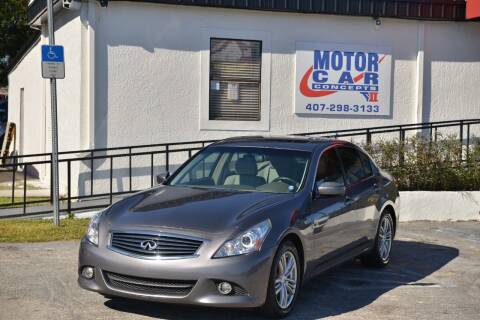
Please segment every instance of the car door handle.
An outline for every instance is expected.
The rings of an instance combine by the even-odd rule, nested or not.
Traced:
[[[348,196],[346,196],[345,199],[345,203],[347,206],[352,205],[355,201],[354,199]]]
[[[322,217],[315,219],[313,223],[313,227],[316,228],[322,227],[329,219],[329,217],[327,216],[322,216]]]
[[[380,189],[377,183],[373,184],[372,189],[375,191],[373,192],[378,192]]]

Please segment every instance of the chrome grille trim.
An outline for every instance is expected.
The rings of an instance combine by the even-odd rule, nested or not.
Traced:
[[[205,240],[199,238],[183,235],[160,232],[144,231],[111,231],[108,248],[113,251],[126,255],[138,258],[145,259],[161,260],[170,259],[180,259],[193,258],[198,256],[197,252]],[[145,241],[152,241],[156,244],[156,248],[150,250],[141,247],[141,243]]]

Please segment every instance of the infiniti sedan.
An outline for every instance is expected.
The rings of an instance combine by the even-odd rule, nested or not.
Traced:
[[[79,258],[78,281],[81,287],[101,294],[109,298],[120,297],[162,302],[224,307],[259,308],[268,315],[282,317],[291,312],[302,285],[314,276],[343,262],[358,257],[367,265],[381,267],[389,263],[393,241],[399,216],[399,194],[391,176],[380,169],[362,149],[351,143],[335,140],[291,137],[244,137],[224,140],[204,148],[156,187],[130,196],[102,211],[93,218],[81,243]]]

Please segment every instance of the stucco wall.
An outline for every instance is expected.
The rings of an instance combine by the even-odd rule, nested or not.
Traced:
[[[475,118],[480,118],[480,93],[478,86],[480,79],[480,25],[476,23],[447,23],[431,22],[426,24],[425,31],[425,62],[424,117],[425,121],[438,121],[454,119]]]
[[[45,26],[43,26],[42,34],[39,42],[28,52],[17,66],[9,75],[9,121],[17,123],[17,149],[21,133],[24,132],[23,142],[25,147],[18,151],[22,154],[51,153],[51,120],[50,81],[42,79],[41,72],[41,45],[49,43]],[[81,138],[85,133],[81,128],[81,114],[82,93],[81,89],[82,81],[82,55],[80,54],[82,46],[81,35],[81,21],[78,13],[70,11],[62,11],[55,16],[56,43],[64,46],[66,59],[65,64],[65,79],[57,80],[58,139],[59,151],[76,150],[82,148],[80,144]],[[35,169],[29,168],[29,172],[37,176],[48,184],[50,179],[50,167],[43,165],[36,165]],[[67,163],[60,163],[60,170],[61,192],[65,194],[66,186]],[[22,131],[20,121],[20,88],[24,88],[24,127]],[[72,162],[72,175],[78,174],[79,163]],[[48,158],[42,157],[30,158],[27,161],[41,161]]]
[[[31,49],[23,60],[9,76],[9,115],[8,113],[9,121],[17,124],[17,150],[20,148],[19,143],[23,138],[23,151],[30,153],[43,153],[45,145],[45,125],[44,82],[41,77],[41,71],[39,62],[40,52],[40,42]],[[20,124],[20,96],[22,87],[24,91],[24,122],[25,126],[22,131]],[[21,137],[23,131],[25,135]]]
[[[270,103],[261,107],[268,108],[267,134],[282,134],[409,123],[415,122],[480,117],[480,91],[475,86],[480,76],[480,27],[477,23],[421,22],[412,20],[382,19],[379,27],[372,18],[297,14],[175,6],[129,2],[110,2],[108,8],[102,8],[94,0],[83,3],[80,11],[63,11],[56,15],[57,27],[57,43],[65,45],[66,63],[66,80],[58,80],[59,98],[59,110],[60,150],[96,148],[220,138],[236,135],[262,134],[266,131],[251,131],[238,124],[233,125],[227,130],[206,130],[200,128],[200,111],[203,91],[201,84],[208,80],[208,74],[202,73],[202,52],[208,56],[209,45],[208,40],[211,30],[223,34],[260,34],[266,39],[264,51],[269,54],[270,86],[262,88],[269,91]],[[392,55],[392,117],[386,119],[318,116],[299,116],[294,114],[296,42],[333,42],[357,45],[390,47]],[[42,127],[35,124],[28,131],[31,146],[25,149],[27,153],[42,151],[39,144],[48,152],[50,148],[49,95],[48,86],[40,77],[39,53],[31,52],[10,76],[11,105],[15,107],[19,86],[32,87],[25,94],[32,94],[31,102],[39,106],[43,113],[33,112],[29,115],[33,124],[43,118]],[[138,187],[147,187],[150,181],[149,158],[137,159],[138,168],[133,171],[134,176],[140,177]],[[101,181],[93,190],[99,192],[108,190],[108,162],[97,160],[95,177]],[[115,164],[114,190],[125,190],[127,186],[124,167],[127,162],[125,158]],[[78,168],[82,175],[77,187],[83,195],[90,189],[87,163]],[[171,159],[171,164],[180,163],[185,155],[179,155],[179,159]],[[155,162],[163,163],[162,156],[157,156]],[[154,172],[161,172],[162,168],[156,167]]]
[[[417,22],[388,19],[377,30],[373,19],[335,16],[290,14],[218,9],[189,8],[178,6],[154,5],[124,2],[120,3],[112,2],[108,8],[97,10],[96,37],[96,51],[97,67],[97,93],[95,121],[95,145],[100,147],[198,139],[206,139],[230,136],[236,134],[249,134],[254,132],[238,132],[242,127],[233,127],[229,130],[199,130],[200,82],[207,80],[201,74],[201,50],[208,50],[208,44],[203,39],[207,29],[230,31],[259,31],[268,33],[271,45],[271,105],[261,107],[270,108],[270,130],[272,134],[338,129],[412,122],[415,109],[417,38]],[[393,56],[393,119],[364,119],[313,117],[301,117],[293,114],[295,65],[295,42],[338,42],[391,47]]]

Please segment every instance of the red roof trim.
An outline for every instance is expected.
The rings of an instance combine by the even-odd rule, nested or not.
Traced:
[[[470,19],[479,18],[480,16],[480,0],[467,0],[466,9],[466,19]]]

